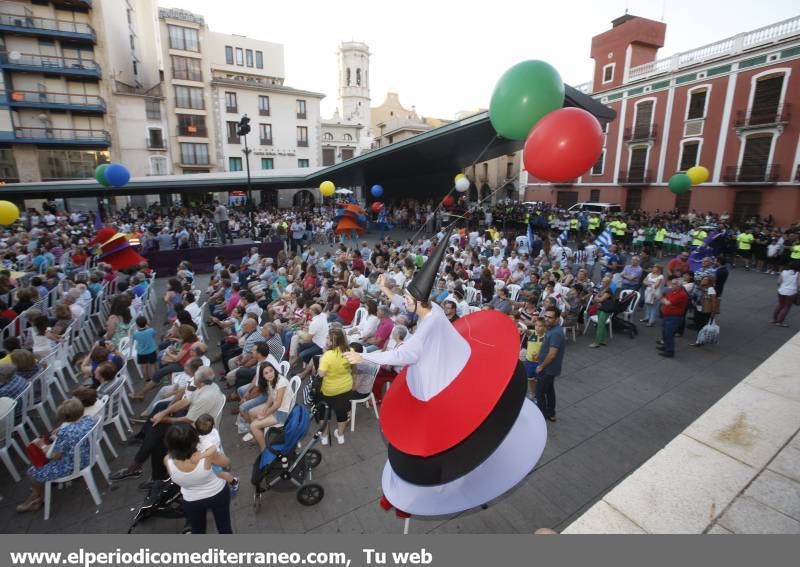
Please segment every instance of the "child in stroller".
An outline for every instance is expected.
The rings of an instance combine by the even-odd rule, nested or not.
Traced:
[[[311,420],[310,412],[302,405],[296,404],[292,409],[283,427],[268,429],[266,436],[267,447],[256,459],[253,466],[251,481],[254,487],[253,498],[256,511],[260,508],[262,494],[282,481],[288,481],[298,487],[297,498],[301,504],[308,506],[317,504],[324,497],[324,488],[318,484],[305,482],[311,479],[311,470],[321,462],[321,453],[313,448],[321,436],[321,431],[317,431],[305,447],[300,448],[300,442],[307,433]]]

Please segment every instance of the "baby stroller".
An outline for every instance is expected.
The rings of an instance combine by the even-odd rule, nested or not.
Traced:
[[[638,333],[637,326],[632,322],[620,316],[624,312],[630,307],[631,302],[637,298],[637,293],[628,293],[624,295],[622,293],[615,301],[613,308],[613,317],[611,323],[615,332],[628,334],[632,340]]]
[[[146,496],[144,501],[136,513],[130,526],[127,533],[132,533],[135,527],[142,521],[152,517],[158,517],[174,519],[183,517],[181,491],[179,486],[173,483],[170,479],[154,481]],[[186,528],[183,533],[187,533]]]
[[[324,497],[324,488],[318,484],[305,482],[311,479],[311,469],[319,465],[322,458],[321,453],[313,448],[322,435],[319,430],[305,446],[300,449],[300,441],[307,433],[311,420],[310,412],[302,405],[296,403],[282,428],[270,428],[266,435],[266,449],[257,458],[253,466],[251,481],[254,487],[253,502],[256,512],[260,509],[262,494],[274,487],[281,481],[289,481],[297,487],[297,499],[302,505],[311,506],[317,504]]]

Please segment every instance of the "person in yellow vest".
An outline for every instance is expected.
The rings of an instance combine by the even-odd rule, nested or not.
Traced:
[[[599,226],[601,221],[599,217],[595,215],[593,215],[589,218],[588,223],[588,227],[589,231],[594,232],[596,232]]]
[[[745,269],[749,271],[750,269],[750,262],[752,258],[752,244],[754,237],[751,231],[748,229],[739,234],[736,239],[737,241],[737,245],[738,255],[744,259]]]
[[[800,241],[799,241],[792,245],[791,249],[790,258],[795,261],[800,261]]]
[[[569,224],[569,229],[570,233],[574,235],[577,234],[579,225],[579,221],[577,217],[574,217],[570,219]]]
[[[629,246],[632,242],[632,233],[628,231],[628,225],[623,219],[618,222],[619,238]]]
[[[696,247],[701,246],[704,242],[708,235],[706,231],[701,228],[698,228],[693,231],[692,238],[691,246]]]
[[[655,233],[654,240],[656,250],[658,258],[661,258],[665,239],[668,233],[667,229],[662,225],[657,228]]]

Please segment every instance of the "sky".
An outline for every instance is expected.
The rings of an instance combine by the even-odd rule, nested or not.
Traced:
[[[329,117],[336,107],[338,82],[336,50],[340,41],[363,41],[370,46],[371,106],[381,105],[387,92],[399,92],[401,103],[409,109],[413,104],[420,115],[452,119],[457,111],[487,108],[495,82],[508,67],[527,59],[542,59],[555,66],[567,84],[579,84],[592,79],[593,63],[589,56],[591,37],[610,29],[611,20],[625,13],[667,22],[665,46],[658,52],[661,58],[798,15],[800,7],[795,0],[764,0],[757,2],[722,0],[575,0],[571,1],[511,0],[472,1],[402,0],[397,2],[352,0],[346,1],[306,0],[302,2],[263,0],[158,0],[160,6],[186,9],[203,16],[211,31],[239,34],[284,45],[286,80],[288,86],[325,93],[322,103],[322,117]]]

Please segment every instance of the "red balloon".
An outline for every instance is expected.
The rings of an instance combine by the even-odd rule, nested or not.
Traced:
[[[371,206],[371,209],[373,213],[379,213],[384,207],[383,203],[375,201]]]
[[[454,200],[452,196],[451,195],[447,195],[443,198],[442,202],[443,206],[448,207],[452,206],[454,204]]]
[[[567,182],[580,176],[590,169],[599,159],[603,145],[603,132],[598,120],[590,113],[582,109],[569,107],[551,112],[543,117],[532,129],[524,145],[523,156],[524,167],[530,174],[543,181],[556,182]]]

